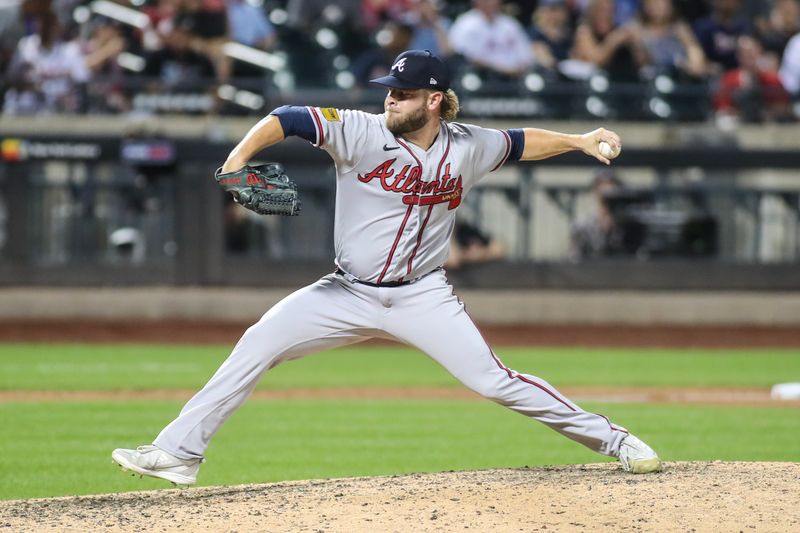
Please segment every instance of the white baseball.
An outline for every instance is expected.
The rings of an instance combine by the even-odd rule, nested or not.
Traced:
[[[617,147],[616,150],[608,143],[605,141],[600,141],[598,148],[601,155],[609,159],[613,159],[620,155],[621,150],[621,146]]]

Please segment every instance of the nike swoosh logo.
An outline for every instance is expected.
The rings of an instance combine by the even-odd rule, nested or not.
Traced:
[[[394,150],[401,148],[399,146],[391,147],[389,147],[386,143],[383,147],[384,152],[385,151],[389,151]]]

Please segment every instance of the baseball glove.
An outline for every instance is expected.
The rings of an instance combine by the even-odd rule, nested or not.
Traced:
[[[248,209],[263,215],[278,215],[295,216],[299,213],[301,206],[296,184],[286,175],[281,164],[277,163],[268,163],[263,165],[253,166],[248,165],[237,171],[225,173],[221,173],[221,166],[215,173],[215,178],[219,186],[232,194],[236,202]]]

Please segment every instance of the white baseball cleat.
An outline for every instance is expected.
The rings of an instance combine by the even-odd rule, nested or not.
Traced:
[[[178,458],[153,445],[144,445],[134,449],[115,449],[112,453],[112,460],[121,466],[125,470],[130,470],[141,475],[164,479],[178,485],[191,485],[196,483],[197,474],[202,460],[198,459],[186,460]]]
[[[662,467],[661,462],[655,451],[642,441],[630,433],[621,442],[618,456],[624,470],[636,474],[642,474],[661,471]]]

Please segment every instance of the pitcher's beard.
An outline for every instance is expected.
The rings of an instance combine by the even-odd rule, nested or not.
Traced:
[[[402,119],[397,117],[393,114],[387,112],[386,119],[386,124],[387,128],[393,135],[397,136],[418,130],[424,126],[429,119],[428,111],[424,108],[421,108]]]

